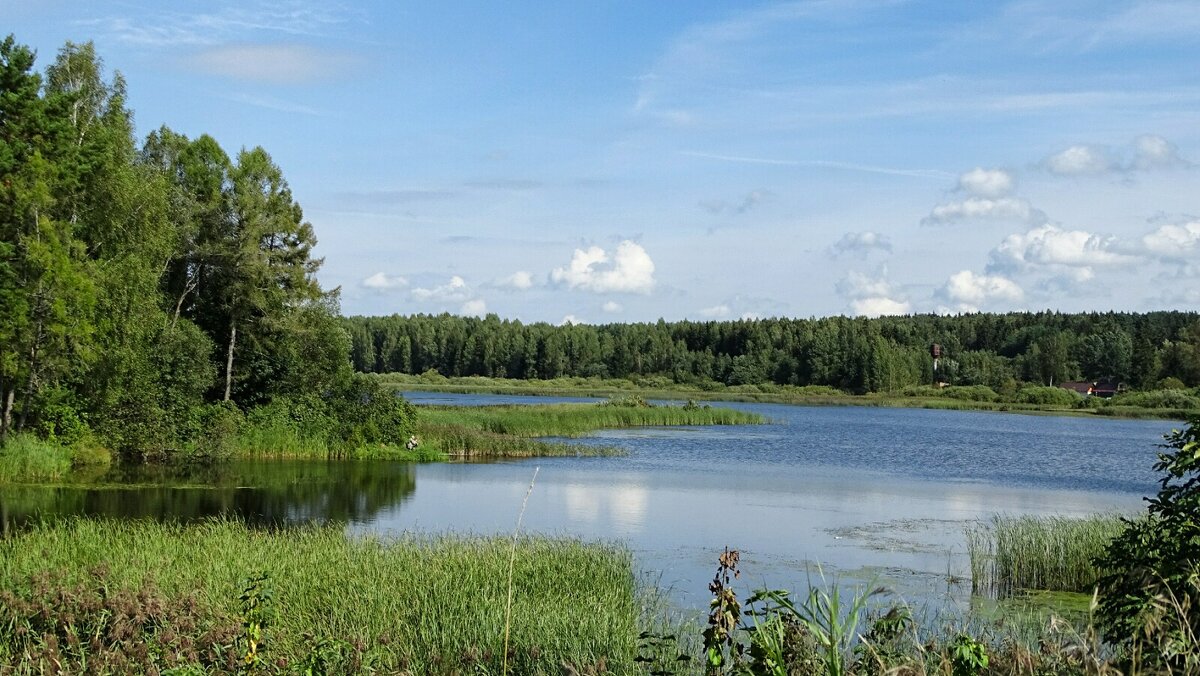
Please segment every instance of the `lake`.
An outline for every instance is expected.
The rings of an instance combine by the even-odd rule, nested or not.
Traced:
[[[40,516],[75,514],[191,519],[229,513],[260,524],[343,521],[351,532],[387,534],[405,531],[511,533],[537,469],[524,518],[524,531],[626,542],[646,578],[667,589],[675,603],[702,608],[719,551],[726,545],[742,550],[743,585],[797,588],[822,575],[847,583],[880,579],[909,600],[943,600],[963,605],[970,591],[964,532],[969,523],[996,513],[1074,515],[1143,509],[1143,497],[1156,492],[1155,453],[1171,422],[908,409],[720,403],[725,406],[762,413],[771,425],[603,431],[574,443],[598,442],[628,449],[628,457],[534,459],[491,463],[434,463],[287,461],[232,464],[182,475],[154,474],[154,470],[113,470],[95,487],[5,487],[0,495],[0,519],[6,526]],[[469,405],[595,401],[587,399],[406,392],[413,402]]]

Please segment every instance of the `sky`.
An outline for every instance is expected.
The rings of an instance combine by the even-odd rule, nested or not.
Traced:
[[[1026,310],[1129,311],[1200,308],[1200,3],[1191,0],[947,2],[836,0],[766,3],[605,1],[583,2],[241,2],[0,0],[4,29],[37,51],[43,68],[66,41],[94,41],[108,69],[125,75],[139,136],[164,125],[193,137],[208,132],[230,152],[261,144],[281,167],[317,236],[323,286],[340,288],[344,314],[491,313],[527,321],[592,323]]]

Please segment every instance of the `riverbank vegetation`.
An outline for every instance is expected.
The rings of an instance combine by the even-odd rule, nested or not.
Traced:
[[[1063,388],[1034,385],[1026,385],[1005,396],[986,386],[912,386],[893,392],[853,394],[827,386],[804,386],[768,384],[728,386],[717,383],[701,386],[671,382],[661,377],[636,377],[628,379],[596,378],[560,378],[552,380],[529,380],[490,378],[481,376],[449,377],[430,371],[418,375],[394,373],[376,375],[379,381],[397,390],[430,391],[470,394],[509,394],[591,397],[642,397],[646,399],[732,401],[820,406],[892,407],[1039,413],[1086,416],[1099,415],[1113,417],[1182,420],[1200,411],[1200,397],[1185,391],[1172,390],[1128,393],[1108,399],[1085,397]]]
[[[510,673],[561,674],[565,664],[581,672],[634,666],[638,611],[630,553],[622,548],[560,539],[509,539],[463,537],[379,539],[347,538],[340,527],[308,527],[262,532],[228,520],[183,526],[141,521],[78,520],[37,527],[0,542],[0,670],[24,672],[171,673],[500,673],[507,631]],[[513,586],[511,620],[505,622],[509,580]]]

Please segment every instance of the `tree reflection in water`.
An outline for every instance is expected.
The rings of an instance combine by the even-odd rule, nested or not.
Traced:
[[[49,486],[5,485],[0,492],[0,531],[7,532],[32,521],[77,516],[191,521],[217,516],[235,517],[255,526],[268,527],[314,522],[370,523],[383,510],[402,504],[415,491],[416,475],[413,464],[385,461],[281,461],[239,462],[201,467],[176,468],[158,467],[115,467],[97,476],[74,476],[66,484]]]

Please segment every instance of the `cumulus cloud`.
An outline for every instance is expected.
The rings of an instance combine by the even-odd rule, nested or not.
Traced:
[[[954,306],[953,310],[964,312],[977,312],[981,307],[993,304],[999,301],[1013,302],[1020,301],[1024,296],[1023,290],[1013,281],[1005,277],[997,275],[980,275],[968,270],[963,270],[952,275],[938,291],[938,295]]]
[[[496,282],[497,286],[519,290],[528,290],[534,285],[533,276],[529,271],[518,271]]]
[[[905,315],[910,313],[912,309],[910,303],[906,301],[899,301],[884,297],[870,297],[861,299],[856,299],[851,302],[851,308],[855,315],[869,317],[875,317],[891,315]]]
[[[1047,222],[1046,214],[1033,206],[1024,198],[1008,197],[989,198],[985,197],[969,197],[969,198],[936,206],[929,215],[920,221],[924,225],[945,225],[967,221],[982,220],[1012,221],[1033,225],[1038,225]]]
[[[378,291],[383,291],[408,286],[408,280],[401,276],[392,276],[382,272],[378,272],[360,281],[361,287]]]
[[[623,307],[619,303],[610,300],[604,303],[602,307],[603,311],[607,313],[618,313],[622,311]]]
[[[1119,169],[1120,164],[1110,151],[1100,146],[1084,145],[1075,145],[1044,159],[1042,164],[1045,169],[1055,174],[1069,176],[1102,174]]]
[[[904,300],[893,297],[893,291],[890,283],[886,278],[886,270],[881,270],[879,276],[875,277],[852,270],[836,286],[837,292],[849,300],[849,307],[855,315],[874,317],[885,315],[898,315],[911,313],[911,304]]]
[[[884,235],[869,231],[862,232],[849,232],[843,235],[837,242],[832,245],[832,250],[836,255],[855,253],[866,255],[875,250],[891,253],[893,248],[890,239]]]
[[[1190,262],[1200,251],[1200,221],[1192,221],[1184,223],[1163,225],[1142,237],[1142,246],[1147,254],[1166,260],[1173,260],[1183,262]]]
[[[1042,166],[1051,173],[1067,176],[1080,176],[1186,167],[1192,165],[1179,154],[1177,147],[1163,136],[1145,133],[1120,150],[1098,145],[1074,145],[1043,160]]]
[[[466,301],[460,308],[459,314],[466,316],[483,316],[487,314],[487,308],[485,300],[481,298],[477,298]]]
[[[453,276],[446,284],[430,288],[413,288],[411,294],[414,299],[420,301],[460,302],[467,301],[472,294],[470,289],[463,278],[459,276]]]
[[[1048,224],[1008,236],[990,254],[989,269],[995,271],[1013,271],[1034,268],[1077,268],[1073,273],[1078,281],[1080,275],[1091,277],[1093,267],[1119,265],[1133,262],[1137,257],[1119,252],[1116,239],[1080,230],[1067,230]]]
[[[987,169],[978,167],[962,174],[959,178],[958,189],[973,196],[993,199],[1010,195],[1014,189],[1016,183],[1015,178],[1010,172],[1000,169]]]
[[[718,305],[707,307],[699,310],[698,313],[703,317],[711,319],[725,318],[731,315],[732,310],[727,304],[718,304]]]
[[[559,326],[578,325],[585,324],[586,322],[578,318],[572,314],[566,314],[559,323]]]
[[[1189,163],[1180,156],[1175,145],[1161,136],[1147,134],[1138,137],[1134,142],[1133,167],[1142,170],[1187,166]]]
[[[571,289],[578,289],[601,293],[617,292],[649,294],[655,286],[654,272],[655,266],[649,254],[638,244],[626,239],[618,245],[611,255],[599,246],[592,246],[586,250],[576,249],[569,264],[551,271],[551,279],[554,283],[565,285]]]
[[[274,84],[296,84],[328,79],[336,76],[357,65],[357,59],[344,54],[327,52],[306,45],[294,44],[242,44],[238,45],[224,45],[203,50],[188,59],[188,64],[200,71],[233,79]]]

